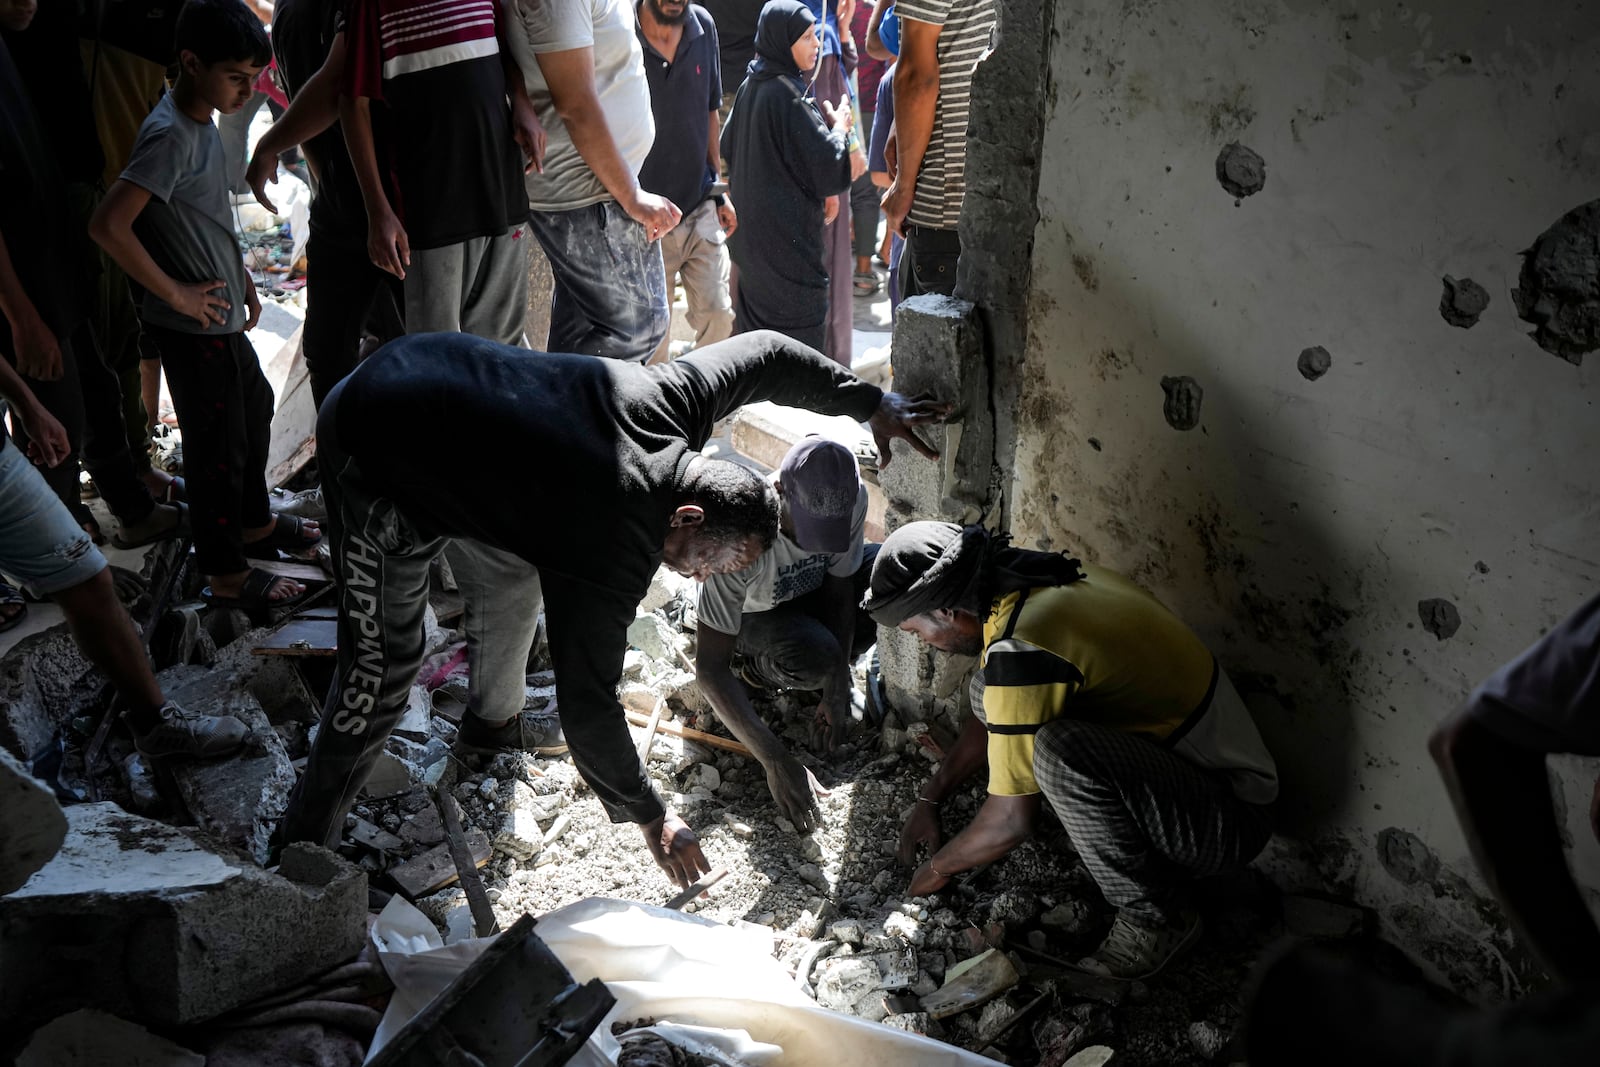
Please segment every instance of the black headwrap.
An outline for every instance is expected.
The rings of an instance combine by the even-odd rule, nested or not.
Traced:
[[[1061,554],[1010,548],[1010,535],[992,533],[979,525],[959,526],[951,523],[922,521],[905,525],[889,536],[882,545],[873,568],[869,591],[861,606],[881,625],[894,627],[909,618],[940,609],[968,608],[979,593],[996,598],[1021,589],[1069,584],[1084,577],[1079,561]]]
[[[755,55],[747,69],[748,77],[758,80],[775,77],[803,78],[793,57],[792,46],[804,33],[813,32],[814,17],[809,8],[798,0],[769,0],[760,12],[754,45]]]

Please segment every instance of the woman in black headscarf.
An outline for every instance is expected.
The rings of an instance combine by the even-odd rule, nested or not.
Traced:
[[[721,136],[721,153],[728,166],[730,191],[739,209],[739,225],[729,240],[732,259],[739,269],[735,304],[736,330],[775,329],[812,348],[822,349],[828,302],[828,274],[823,262],[824,200],[848,189],[851,181],[848,142],[853,116],[847,100],[818,107],[805,96],[805,77],[815,65],[819,48],[812,13],[798,0],[770,0],[760,13],[755,43],[756,53]]]

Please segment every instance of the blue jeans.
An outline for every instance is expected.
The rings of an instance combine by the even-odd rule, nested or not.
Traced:
[[[670,313],[660,247],[647,239],[644,227],[630,218],[615,201],[607,201],[567,211],[530,211],[530,225],[551,264],[554,286],[547,351],[593,355],[643,362],[649,359],[669,331]]]
[[[48,596],[69,590],[97,576],[107,565],[106,560],[20,448],[0,433],[0,572],[20,582],[37,596]]]

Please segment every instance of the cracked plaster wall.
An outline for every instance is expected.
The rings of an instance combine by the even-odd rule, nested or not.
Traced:
[[[962,294],[978,303],[995,365],[994,434],[1008,522],[1021,541],[1072,551],[1127,572],[1156,592],[1211,643],[1250,696],[1285,778],[1283,832],[1270,865],[1285,882],[1318,882],[1377,906],[1388,934],[1458,987],[1485,997],[1514,992],[1532,973],[1496,922],[1425,748],[1427,732],[1482,678],[1600,587],[1598,360],[1577,367],[1536,347],[1512,302],[1523,248],[1599,188],[1600,6],[1588,0],[1472,4],[1230,0],[1206,5],[1108,0],[1006,2],[1002,27],[1052,19],[1048,71],[1029,96],[984,103],[974,121],[975,186],[965,213]],[[1600,901],[1600,851],[1584,825],[1594,764],[1554,761],[1578,876]],[[1011,107],[1026,127],[1042,90],[1043,130],[1031,255],[1026,234],[1026,163],[993,132]],[[1237,201],[1217,183],[1218,152],[1237,141],[1265,160],[1265,187]],[[1470,329],[1449,324],[1439,310],[1444,275],[1482,284],[1491,301]],[[1203,390],[1193,430],[1174,429],[1162,381],[1190,377]],[[1307,376],[1300,354],[1320,345],[1329,363]]]

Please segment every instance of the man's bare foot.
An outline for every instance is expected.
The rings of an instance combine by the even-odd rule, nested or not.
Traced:
[[[160,503],[172,504],[183,498],[182,489],[175,475],[152,467],[143,472],[141,478],[151,495]]]
[[[234,599],[240,598],[243,594],[246,581],[251,572],[249,569],[229,574],[208,576],[208,580],[213,596]],[[274,603],[289,600],[304,594],[306,587],[298,582],[280,575],[276,577],[266,592],[265,599]]]
[[[263,526],[245,529],[242,536],[243,542],[247,544],[257,543],[272,535],[277,526],[279,516],[275,512],[267,524]],[[321,535],[320,524],[316,519],[302,518],[300,529],[302,538],[309,542],[313,542]]]

